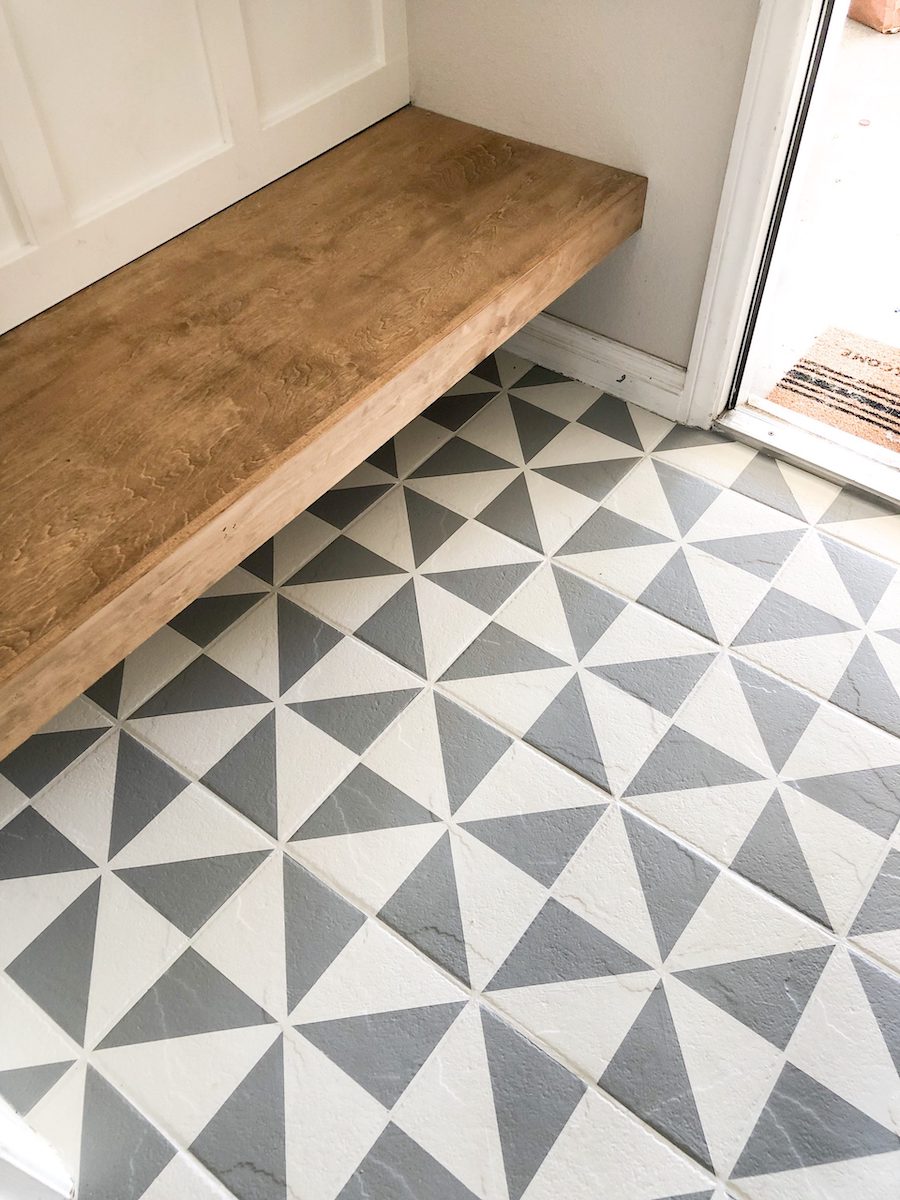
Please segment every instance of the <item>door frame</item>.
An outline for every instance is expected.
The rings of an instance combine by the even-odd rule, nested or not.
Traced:
[[[842,26],[851,0],[761,0],[731,146],[678,418],[682,423],[708,428],[726,407],[747,330],[781,192],[783,174],[787,166],[805,91],[823,21],[831,31]]]

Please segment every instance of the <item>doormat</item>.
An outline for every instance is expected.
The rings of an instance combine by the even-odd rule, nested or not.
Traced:
[[[890,449],[900,450],[900,348],[895,348],[833,327],[819,337],[808,352],[781,380],[769,395],[771,401],[848,433]]]

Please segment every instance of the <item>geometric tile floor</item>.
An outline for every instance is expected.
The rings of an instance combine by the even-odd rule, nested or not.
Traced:
[[[900,1175],[900,515],[717,435],[683,428],[500,351],[0,765],[0,1094],[57,1148],[86,1198],[288,1200],[589,1200],[896,1198]]]

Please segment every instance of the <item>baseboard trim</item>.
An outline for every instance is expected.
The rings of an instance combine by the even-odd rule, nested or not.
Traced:
[[[548,314],[542,312],[508,341],[505,347],[515,354],[612,394],[671,420],[684,421],[686,370],[647,353],[632,348]]]

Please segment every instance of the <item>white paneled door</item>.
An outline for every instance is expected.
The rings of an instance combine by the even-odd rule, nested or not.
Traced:
[[[0,0],[0,332],[12,327],[405,105],[409,97],[404,0]]]

